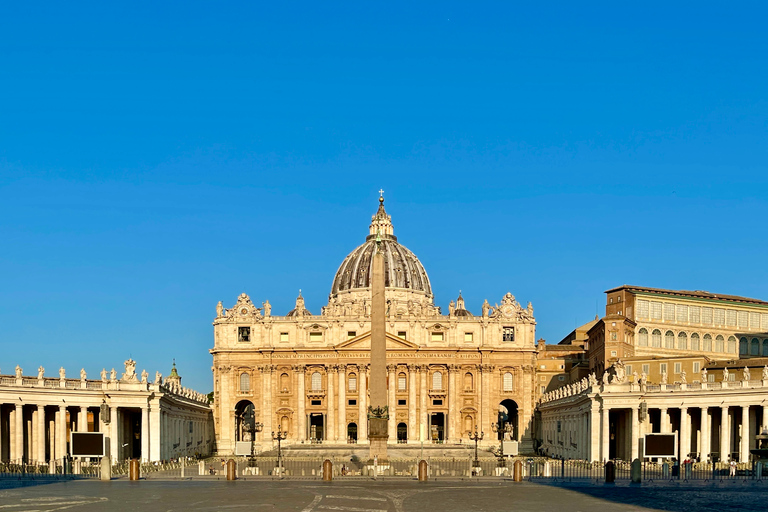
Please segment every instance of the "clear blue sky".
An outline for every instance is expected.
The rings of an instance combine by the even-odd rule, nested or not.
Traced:
[[[73,377],[83,365],[92,377],[132,356],[141,368],[167,374],[174,356],[186,383],[203,392],[211,389],[212,321],[218,299],[230,307],[243,290],[259,303],[268,298],[276,315],[289,311],[300,287],[312,312],[320,312],[341,259],[363,240],[382,186],[399,240],[419,256],[429,273],[438,305],[445,306],[461,289],[471,311],[478,312],[484,298],[496,303],[507,290],[536,307],[537,335],[554,342],[604,309],[604,290],[625,283],[680,289],[698,289],[768,299],[767,156],[768,13],[764,2],[550,3],[386,2],[321,5],[316,2],[198,3],[5,2],[0,11],[0,370],[7,375],[18,362],[31,375],[41,363],[52,376],[62,364]]]

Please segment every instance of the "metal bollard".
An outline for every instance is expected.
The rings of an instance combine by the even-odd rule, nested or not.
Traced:
[[[129,480],[134,481],[139,480],[140,476],[140,465],[138,459],[131,459],[129,462]]]
[[[632,461],[631,466],[631,481],[633,484],[637,484],[641,483],[642,469],[642,463],[638,457]]]
[[[424,482],[428,481],[428,463],[424,460],[420,460],[418,467],[418,482]]]
[[[605,483],[615,483],[615,465],[613,461],[608,461],[605,465]]]
[[[237,473],[236,464],[234,459],[229,459],[226,464],[227,473],[226,478],[229,481],[233,481],[237,479]]]
[[[327,481],[328,482],[332,481],[333,475],[332,477],[333,466],[332,462],[328,459],[323,462],[323,473],[322,477],[323,481]]]
[[[523,466],[522,461],[518,459],[514,462],[513,471],[513,481],[516,482],[521,482],[522,480]]]

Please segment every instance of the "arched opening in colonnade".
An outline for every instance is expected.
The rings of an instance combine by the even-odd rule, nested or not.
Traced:
[[[252,402],[246,400],[242,400],[236,404],[234,414],[235,418],[235,441],[253,441],[255,433],[255,408]]]
[[[503,424],[510,425],[512,430],[508,436],[513,440],[519,440],[518,436],[519,428],[519,422],[518,405],[513,399],[504,399],[499,405],[498,416],[498,420],[503,421]],[[500,430],[497,435],[497,440],[502,440],[503,436],[503,429],[498,429]]]

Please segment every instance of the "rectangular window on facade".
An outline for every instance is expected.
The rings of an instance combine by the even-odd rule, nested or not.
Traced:
[[[348,340],[353,338],[356,337],[356,331],[348,331],[347,336]]]
[[[730,374],[729,372],[729,379],[728,379],[730,382],[735,381],[735,377],[736,377],[735,373],[731,372]]]
[[[674,363],[674,373],[676,374],[680,374],[682,369],[681,367],[681,363],[677,362],[678,363]]]
[[[715,309],[714,310],[714,321],[715,325],[725,325],[725,310],[721,308],[717,308]]]
[[[311,400],[311,405],[315,406],[319,406],[322,405],[322,400]]]
[[[645,300],[637,300],[637,312],[638,318],[647,319],[649,318],[649,301]]]
[[[356,392],[357,390],[357,380],[356,376],[352,376],[348,378],[348,390],[352,392]]]
[[[631,376],[633,372],[632,369],[632,365],[626,365],[625,368],[625,374]]]
[[[617,351],[613,350],[612,352],[611,350],[611,357],[617,357]]]
[[[400,391],[404,391],[407,389],[406,382],[406,378],[403,374],[402,376],[398,376],[398,390]]]
[[[701,323],[701,308],[698,306],[691,306],[689,310],[689,315],[690,323],[698,324]]]
[[[398,406],[406,406],[407,404],[407,403],[406,399],[398,399]]]
[[[652,302],[650,303],[651,309],[651,318],[657,320],[661,320],[662,318],[662,304],[659,302]]]
[[[309,335],[309,341],[312,342],[322,342],[323,338],[323,333],[321,332],[310,332]]]
[[[665,303],[663,306],[663,314],[664,318],[662,318],[666,321],[674,321],[675,319],[675,305],[673,304],[669,304]]]
[[[281,332],[280,335],[280,342],[289,342],[289,333],[287,332]]]
[[[726,311],[726,325],[730,327],[735,327],[737,324],[737,314],[735,310],[729,310],[731,309],[727,310]]]
[[[707,379],[708,382],[715,382],[715,375],[713,374],[708,374]]]
[[[431,335],[431,341],[435,341],[440,342],[444,340],[444,333],[442,332],[432,332]]]
[[[433,401],[433,405],[438,406],[444,405],[443,404],[443,400],[441,399],[434,399]]]
[[[667,364],[665,363],[661,363],[660,366],[660,373],[667,373]]]
[[[542,385],[541,387],[540,385],[541,393],[542,394],[544,394],[546,391],[546,386]]]
[[[502,341],[505,342],[514,342],[514,327],[512,326],[504,326],[502,330]]]
[[[677,305],[676,308],[676,319],[678,322],[682,322],[684,323],[688,321],[688,306],[682,305]]]
[[[693,373],[699,373],[700,371],[700,362],[696,361],[694,361],[692,367],[693,365]]]
[[[748,326],[748,313],[744,311],[739,311],[737,315],[737,323],[739,328],[747,328]]]
[[[765,330],[768,330],[768,313],[762,313],[761,316],[761,328]]]
[[[348,405],[352,406],[356,406],[357,404],[357,400],[355,399],[352,399],[348,400]]]
[[[649,364],[643,364],[642,367],[642,372],[646,374],[646,375],[649,374]]]
[[[702,310],[702,316],[701,323],[705,325],[712,325],[713,321],[713,308],[707,307],[703,307]]]
[[[750,313],[749,316],[749,328],[752,329],[760,329],[760,314],[758,313]]]
[[[238,341],[241,342],[249,342],[250,340],[250,327],[239,327],[238,330]]]
[[[473,333],[471,332],[465,332],[464,335],[464,342],[467,343],[472,343],[473,341]]]
[[[407,335],[406,331],[398,331],[398,332],[397,336],[402,339],[407,339]]]

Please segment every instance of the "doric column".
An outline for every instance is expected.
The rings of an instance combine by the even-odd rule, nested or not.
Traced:
[[[85,406],[81,406],[78,417],[78,423],[77,432],[89,432],[88,423],[88,408]]]
[[[710,435],[710,421],[707,407],[704,405],[701,409],[701,419],[700,423],[701,427],[701,446],[699,450],[701,461],[705,463],[708,459],[710,454],[711,433]]]
[[[61,404],[55,417],[55,459],[60,460],[65,457],[66,453],[66,406],[62,405]]]
[[[748,461],[749,457],[750,434],[749,415],[749,405],[741,406],[742,415],[741,416],[741,425],[740,448],[740,458],[739,462],[743,463]]]
[[[687,407],[680,407],[680,430],[679,434],[680,444],[679,451],[680,455],[679,460],[682,461],[686,459],[690,451],[690,421]]]
[[[24,456],[24,433],[23,410],[23,404],[15,404],[15,418],[14,425],[15,423],[14,433],[16,452],[14,459],[20,463]]]
[[[149,461],[149,411],[147,406],[143,406],[141,409],[141,461]],[[181,444],[184,446],[184,443]]]
[[[660,433],[665,433],[669,432],[670,425],[668,412],[666,407],[660,408]]]
[[[609,440],[610,436],[609,427],[609,410],[604,403],[601,410],[601,425],[602,425],[600,434],[601,442],[601,459],[605,461],[609,460]]]
[[[590,404],[589,419],[589,451],[588,460],[592,462],[597,462],[601,460],[601,425],[601,413],[598,405],[593,399]]]
[[[346,442],[347,436],[346,396],[346,365],[339,365],[338,370],[338,441],[342,443]]]
[[[388,443],[397,443],[396,420],[396,394],[397,386],[396,365],[392,364],[387,365],[388,379],[389,386],[387,399],[389,416],[388,423],[388,435],[389,433]]]
[[[118,410],[117,406],[110,406],[110,422],[109,426],[110,438],[110,455],[114,463],[120,460],[119,445],[119,425]]]
[[[639,438],[640,440],[639,431],[640,426],[639,423],[639,409],[633,406],[630,410],[631,424],[631,462],[638,458],[639,450]]]
[[[335,405],[334,380],[337,376],[337,367],[334,365],[329,365],[327,369],[327,397],[326,404],[328,425],[325,433],[324,434],[326,439],[332,442],[337,439],[337,433],[335,417]]]
[[[358,409],[359,413],[358,436],[358,441],[363,441],[367,440],[367,428],[368,430],[367,415],[367,365],[363,364],[359,366],[358,381]]]
[[[417,441],[419,438],[419,425],[417,421],[416,392],[417,384],[416,379],[417,373],[417,366],[412,364],[408,365],[409,377],[409,381],[408,388],[409,392],[408,405],[408,437],[409,441]]]
[[[721,406],[721,419],[720,442],[720,460],[723,462],[727,462],[730,454],[730,439],[728,411],[728,406]]]
[[[458,438],[456,430],[456,403],[455,399],[458,394],[457,384],[456,379],[458,371],[458,366],[451,364],[453,365],[448,365],[448,390],[447,394],[448,416],[446,423],[446,443],[454,443],[458,442]]]
[[[306,402],[305,379],[306,377],[305,373],[306,369],[306,365],[295,365],[293,368],[297,375],[297,390],[298,412],[297,424],[299,441],[303,441],[306,440],[306,412],[305,408]]]
[[[422,364],[419,369],[421,379],[420,388],[420,432],[419,437],[421,441],[427,441],[430,439],[428,429],[429,421],[428,423],[427,400],[428,393],[427,388],[427,380],[428,366]]]
[[[46,459],[46,455],[45,430],[46,426],[45,419],[45,405],[37,405],[36,418],[34,431],[35,435],[34,436],[36,449],[35,458],[38,463],[44,463]]]
[[[149,431],[149,440],[150,446],[149,453],[150,461],[158,461],[162,459],[161,450],[161,428],[160,407],[159,400],[156,400],[149,413],[150,418]],[[197,446],[193,442],[193,447]]]

